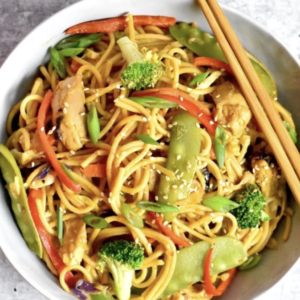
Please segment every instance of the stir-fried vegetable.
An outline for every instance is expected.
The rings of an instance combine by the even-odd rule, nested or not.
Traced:
[[[123,56],[127,63],[128,67],[121,73],[121,77],[123,85],[127,88],[134,90],[139,90],[149,88],[154,86],[164,72],[163,66],[160,60],[158,60],[157,53],[153,55],[149,52],[144,55],[138,50],[133,42],[127,37],[123,37],[117,41],[120,48]]]
[[[208,132],[213,136],[215,136],[215,132],[217,125],[213,120],[210,115],[211,114],[208,108],[203,103],[199,101],[195,101],[191,96],[184,92],[171,88],[157,88],[155,89],[150,89],[142,91],[135,92],[131,95],[134,97],[138,97],[151,96],[161,98],[176,103],[190,114],[199,120],[200,123],[204,125]]]
[[[144,223],[142,218],[133,210],[129,204],[123,203],[121,205],[121,211],[123,215],[129,223],[133,226],[137,228],[142,228],[144,227]]]
[[[226,63],[220,60],[208,57],[197,57],[196,59],[195,57],[193,64],[196,66],[205,66],[220,69],[225,71],[231,74],[233,74],[233,72],[230,66]]]
[[[145,144],[158,145],[159,145],[159,143],[149,136],[144,134],[136,134],[135,136],[140,140],[144,142]]]
[[[174,172],[177,178],[172,179],[164,175],[161,176],[159,186],[158,197],[160,203],[173,205],[176,201],[184,199],[189,195],[192,181],[195,173],[197,161],[197,157],[200,153],[201,135],[200,129],[197,120],[187,112],[180,112],[173,117],[172,122],[172,126],[166,168]],[[173,213],[165,213],[164,216],[167,221],[170,221],[177,215]]]
[[[27,196],[24,187],[23,178],[19,168],[13,156],[9,150],[4,144],[0,144],[0,166],[2,173],[3,177],[7,184],[6,187],[9,193],[11,200],[11,204],[18,226],[20,229],[24,239],[29,248],[37,254],[41,259],[42,257],[43,249],[41,241],[35,226],[29,209]]]
[[[226,135],[224,129],[220,126],[218,126],[216,130],[215,137],[214,142],[215,140],[215,155],[220,168],[223,168],[225,160],[226,139]]]
[[[283,122],[283,123],[285,126],[288,132],[294,143],[297,143],[297,134],[293,128],[292,128],[288,122],[284,121]]]
[[[205,241],[201,241],[189,247],[181,249],[177,255],[176,267],[170,282],[161,296],[162,298],[173,294],[189,285],[203,280],[204,276],[204,271],[205,259],[210,248],[211,244]],[[211,270],[210,275],[220,274],[221,273],[227,271],[240,265],[247,259],[247,253],[241,241],[231,237],[215,237],[216,245],[215,243],[211,264]]]
[[[94,163],[96,164],[90,164],[84,168],[82,170],[83,175],[89,177],[102,178],[106,178],[106,164],[98,163]]]
[[[36,203],[36,199],[42,199],[43,193],[41,189],[36,190],[32,189],[30,193],[28,198],[28,202],[31,214],[33,220],[44,247],[48,254],[54,266],[57,270],[59,274],[61,273],[66,266],[63,261],[59,254],[53,245],[51,237],[44,227],[42,222],[40,219],[39,214]],[[76,279],[70,271],[65,274],[65,281],[71,289],[76,283]]]
[[[109,242],[105,244],[99,249],[98,254],[100,259],[99,261],[100,265],[107,266],[112,275],[114,279],[114,283],[113,284],[115,292],[119,300],[129,300],[131,291],[130,290],[132,284],[132,280],[134,275],[134,271],[140,267],[144,259],[144,248],[138,244],[131,242],[123,240],[118,240],[113,242]]]
[[[213,284],[211,277],[210,271],[212,263],[212,258],[214,247],[211,247],[206,257],[204,267],[204,279],[205,289],[208,294],[212,296],[221,296],[227,288],[233,279],[235,275],[236,271],[236,267],[226,272],[230,275],[229,276],[226,281],[222,281],[220,285],[216,288]]]
[[[181,23],[174,25],[169,28],[171,35],[182,44],[195,53],[200,56],[217,59],[227,63],[227,60],[216,38],[209,34],[202,31],[198,28],[190,25],[186,23]],[[268,93],[273,100],[277,96],[277,92],[275,83],[270,73],[265,66],[249,53],[247,54],[252,64]]]
[[[108,227],[109,225],[109,223],[103,218],[99,217],[95,215],[87,215],[88,216],[84,216],[82,219],[85,223],[91,227],[98,229],[102,229]]]
[[[107,33],[120,31],[125,29],[128,25],[128,17],[123,16],[119,17],[101,20],[82,23],[74,26],[66,30],[66,34],[83,33]],[[176,19],[172,17],[158,16],[152,16],[138,15],[133,17],[133,21],[135,26],[148,26],[152,25],[163,28],[167,28],[171,25],[173,25],[176,23]]]
[[[211,198],[205,199],[201,202],[206,206],[216,211],[223,212],[227,212],[232,210],[233,209],[238,207],[239,205],[237,202],[233,201],[221,196],[216,196]]]
[[[50,50],[51,62],[54,68],[61,79],[66,79],[66,67],[64,62],[63,57],[71,57],[76,56],[83,52],[88,46],[101,40],[103,34],[96,34],[86,35],[78,34],[66,38],[62,40],[53,47]],[[75,73],[77,72],[72,72]]]
[[[207,77],[210,73],[209,71],[207,72],[205,72],[195,77],[189,84],[189,86],[193,86],[194,85],[199,84],[207,78]]]
[[[99,123],[97,110],[95,105],[91,105],[90,109],[87,115],[87,125],[88,133],[90,137],[93,144],[96,145],[98,141],[98,139],[100,132],[100,123]]]
[[[43,100],[40,108],[38,113],[37,124],[37,131],[45,152],[52,166],[55,170],[60,180],[64,184],[70,189],[75,192],[81,192],[81,187],[77,184],[66,174],[61,165],[57,159],[54,151],[48,142],[47,136],[45,132],[45,125],[46,115],[51,103],[53,97],[53,93],[50,89],[46,94]]]
[[[262,257],[262,254],[255,254],[257,255],[250,256],[247,261],[242,264],[242,265],[237,268],[242,271],[247,270],[249,270],[257,266],[259,263]]]
[[[235,196],[234,200],[236,200],[240,205],[236,208],[230,212],[236,217],[238,224],[241,229],[254,228],[260,224],[260,220],[263,222],[270,220],[270,217],[263,211],[266,205],[266,201],[263,196],[258,186],[253,184],[249,184],[245,186],[243,191]]]
[[[149,96],[145,96],[143,97],[130,97],[129,99],[139,104],[144,107],[151,108],[158,108],[162,109],[167,108],[173,108],[178,107],[178,104],[175,103],[161,98]]]
[[[63,245],[63,214],[61,209],[58,205],[57,210],[57,235],[61,245]]]

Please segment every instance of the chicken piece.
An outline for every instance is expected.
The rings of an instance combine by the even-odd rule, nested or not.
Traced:
[[[59,133],[59,137],[64,145],[69,150],[77,150],[83,147],[84,144],[87,140],[87,134],[85,118],[82,114],[85,113],[85,97],[81,81],[82,79],[80,75],[77,75],[66,79],[58,84],[54,92],[54,96],[52,102],[53,120],[52,118],[53,123],[57,128]]]
[[[214,119],[221,125],[227,128],[232,134],[236,136],[240,136],[243,132],[250,120],[252,115],[250,110],[243,96],[235,85],[229,82],[226,82],[221,85],[217,86],[215,90],[211,94],[216,105],[216,108],[213,113]]]
[[[273,196],[277,193],[278,187],[280,183],[280,178],[282,177],[278,174],[278,170],[275,166],[271,168],[268,163],[268,162],[263,159],[259,159],[257,160],[252,160],[252,165],[253,171],[255,175],[255,180],[256,182],[259,186],[265,198],[267,198]]]
[[[86,225],[81,218],[74,218],[68,220],[64,222],[64,227],[63,246],[60,246],[59,253],[62,258],[64,263],[69,266],[75,265],[79,265],[83,259],[84,251],[87,250],[87,240]]]

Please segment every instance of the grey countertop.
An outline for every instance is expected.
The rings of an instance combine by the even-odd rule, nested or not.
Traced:
[[[23,38],[23,37],[46,18],[65,7],[79,0],[0,0],[0,66],[12,50]],[[267,27],[277,35],[300,61],[300,0],[222,0],[222,2],[242,12],[256,20]],[[8,261],[0,248],[0,299],[11,300],[46,300],[47,298],[42,295],[23,279]],[[300,262],[299,262],[288,275],[260,298],[266,300],[279,300],[284,299],[293,300],[300,299]]]

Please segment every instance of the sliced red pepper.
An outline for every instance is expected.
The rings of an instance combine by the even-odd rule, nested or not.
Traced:
[[[195,101],[192,97],[185,93],[172,88],[162,88],[158,89],[149,89],[141,91],[135,92],[132,95],[132,97],[136,97],[151,96],[160,98],[174,102],[187,111],[192,115],[198,119],[200,123],[204,125],[208,132],[213,136],[215,136],[215,131],[218,125],[211,117],[211,116],[207,114],[207,110],[210,113],[209,109],[200,102],[199,101]]]
[[[128,17],[124,16],[113,18],[107,19],[87,22],[75,25],[66,30],[66,34],[85,33],[108,33],[123,30],[128,26]],[[138,16],[133,16],[133,21],[135,26],[145,26],[154,25],[163,28],[167,28],[172,25],[176,24],[176,20],[174,17],[156,16],[151,16],[142,15]]]
[[[170,238],[173,242],[179,246],[187,247],[192,245],[191,244],[191,243],[185,239],[175,234],[172,229],[171,230],[168,226],[164,225],[164,220],[162,216],[160,215],[158,216],[157,217],[155,212],[148,211],[148,215],[150,216],[151,221],[154,220],[155,220],[156,225],[160,228],[163,233]]]
[[[50,107],[53,96],[53,93],[50,89],[46,94],[42,102],[38,113],[37,122],[37,131],[45,152],[52,166],[56,172],[58,177],[65,186],[71,190],[75,192],[81,192],[81,188],[79,184],[75,183],[65,172],[57,159],[54,151],[49,143],[47,136],[45,132],[45,121],[47,112]]]
[[[70,69],[74,75],[75,74],[76,74],[78,70],[78,69],[83,65],[73,59],[72,60],[70,65]]]
[[[206,291],[206,292],[212,296],[221,296],[225,291],[234,278],[236,273],[236,268],[231,269],[226,272],[229,273],[229,278],[228,276],[227,280],[221,282],[220,284],[217,288],[213,285],[210,274],[210,270],[212,261],[213,247],[208,251],[208,253],[205,260],[204,269],[204,283]]]
[[[207,66],[222,70],[223,69],[227,72],[233,75],[235,75],[234,74],[229,64],[217,59],[206,57],[198,57],[194,59],[193,64],[196,66]]]
[[[84,168],[82,170],[83,175],[89,177],[106,178],[106,164],[97,163],[95,164],[91,164]]]
[[[54,266],[57,270],[59,274],[61,273],[66,266],[59,255],[52,242],[51,238],[49,234],[44,227],[40,219],[36,203],[36,199],[42,199],[43,193],[41,189],[34,190],[34,189],[30,191],[28,198],[28,202],[30,210],[33,220],[42,242],[44,247],[46,250]],[[65,274],[65,280],[70,288],[74,287],[77,281],[77,280],[70,271]]]

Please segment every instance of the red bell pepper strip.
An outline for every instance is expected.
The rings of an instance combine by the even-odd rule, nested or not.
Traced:
[[[155,220],[156,225],[160,228],[163,233],[170,238],[173,242],[179,246],[187,247],[192,245],[192,244],[185,239],[181,237],[176,235],[169,227],[163,224],[164,222],[164,220],[162,216],[160,215],[158,216],[157,217],[155,212],[148,211],[148,215],[149,214],[151,220]]]
[[[85,33],[108,33],[123,30],[128,26],[128,17],[124,16],[113,18],[107,19],[87,22],[75,25],[66,30],[66,34]],[[145,26],[154,25],[163,28],[167,28],[172,25],[176,24],[176,20],[174,17],[158,16],[152,16],[141,15],[137,16],[133,16],[133,21],[135,26]]]
[[[218,125],[207,113],[208,108],[198,101],[196,101],[191,97],[187,94],[181,91],[171,88],[162,88],[158,89],[149,89],[133,93],[131,97],[136,97],[151,96],[160,98],[174,102],[198,119],[200,123],[204,125],[208,132],[213,136],[215,136],[215,131]],[[202,104],[200,109],[199,104]],[[205,110],[202,108],[205,107]],[[169,94],[173,93],[173,95]]]
[[[83,65],[73,59],[72,60],[70,65],[70,69],[74,75],[75,74],[76,74],[78,70],[78,69]]]
[[[75,192],[80,192],[81,188],[79,184],[75,183],[65,172],[57,159],[54,151],[50,145],[47,136],[45,132],[45,123],[46,115],[51,103],[53,97],[53,93],[50,89],[46,94],[42,102],[38,113],[37,122],[37,131],[45,152],[52,166],[56,172],[58,177],[65,186],[71,190]]]
[[[225,291],[234,278],[236,273],[236,268],[231,269],[226,272],[230,274],[227,280],[221,282],[219,286],[217,288],[213,285],[210,274],[210,271],[212,259],[213,247],[211,247],[206,257],[204,267],[204,283],[206,292],[212,296],[221,296]]]
[[[198,57],[194,59],[193,64],[196,66],[209,66],[218,69],[223,69],[227,72],[233,75],[235,75],[234,74],[229,64],[217,59],[206,57]]]
[[[30,191],[28,198],[28,202],[30,210],[33,220],[42,242],[44,247],[46,250],[54,266],[57,270],[59,274],[61,273],[66,266],[59,255],[52,242],[51,238],[49,234],[44,227],[40,219],[36,203],[36,199],[42,199],[43,193],[41,189],[35,190],[34,189]],[[74,287],[77,281],[77,280],[70,271],[65,274],[65,280],[70,288]]]
[[[91,164],[84,168],[82,170],[83,175],[87,176],[88,177],[105,178],[106,178],[106,164],[97,163],[95,164]]]

